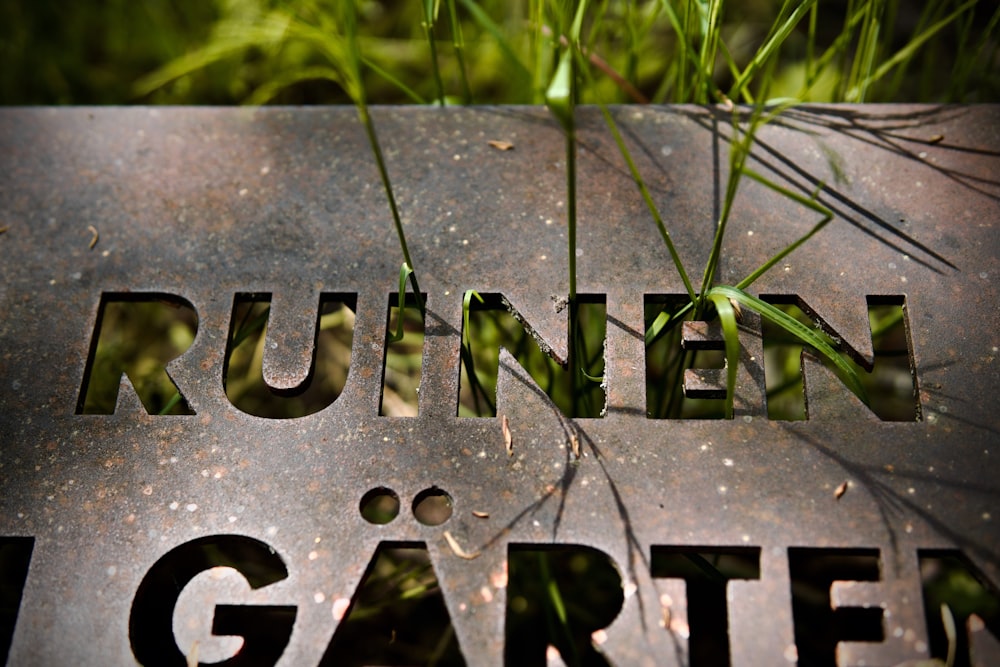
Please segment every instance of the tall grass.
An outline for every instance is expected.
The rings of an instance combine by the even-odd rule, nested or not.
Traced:
[[[164,41],[175,40],[185,53],[142,77],[134,89],[137,100],[179,103],[273,99],[280,103],[352,103],[357,93],[326,77],[329,68],[348,64],[349,53],[328,48],[348,31],[339,15],[353,8],[361,57],[360,82],[369,101],[381,103],[437,103],[454,101],[499,104],[542,104],[569,41],[596,76],[577,76],[578,103],[642,102],[671,103],[756,102],[766,82],[773,97],[790,97],[805,102],[866,101],[978,102],[1000,99],[1000,74],[997,70],[997,24],[1000,9],[985,0],[847,0],[838,4],[824,0],[753,0],[737,3],[720,0],[595,0],[585,7],[577,35],[572,34],[579,2],[556,0],[416,0],[392,5],[346,0],[215,0],[216,18],[202,46],[191,50],[189,37],[161,36]],[[767,80],[759,74],[768,61],[775,67]],[[177,0],[182,9],[191,0]]]

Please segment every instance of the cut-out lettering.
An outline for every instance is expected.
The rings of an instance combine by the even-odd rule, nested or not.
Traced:
[[[5,664],[11,646],[24,586],[27,578],[34,542],[34,537],[0,537],[0,665]]]
[[[569,325],[568,359],[556,361],[551,344],[541,339],[524,318],[504,297],[498,294],[482,294],[480,299],[469,299],[468,330],[463,326],[463,347],[460,392],[459,414],[463,416],[496,417],[496,388],[499,366],[499,350],[501,346],[509,350],[535,382],[559,408],[564,415],[572,417],[601,417],[605,407],[605,396],[601,381],[604,371],[603,345],[606,328],[606,303],[603,295],[578,295],[578,303],[565,305]],[[576,373],[569,371],[575,365]]]
[[[966,556],[957,550],[919,550],[919,555],[925,613],[932,657],[945,661],[948,655],[950,642],[954,642],[954,667],[966,667],[980,665],[997,664],[1000,659],[1000,594]],[[941,605],[945,605],[955,624],[953,637],[949,638],[942,619]]]
[[[332,404],[341,393],[346,383],[350,365],[356,295],[321,294],[312,343],[311,361],[304,379],[293,386],[271,386],[264,379],[265,356],[270,354],[279,356],[281,368],[291,364],[297,350],[282,350],[277,342],[269,342],[267,332],[271,311],[269,294],[239,294],[235,297],[225,358],[224,381],[226,394],[232,404],[243,412],[260,417],[277,418],[294,418],[316,413]],[[286,369],[290,374],[299,369]]]
[[[342,392],[350,369],[356,294],[322,294],[314,328],[285,326],[275,342],[268,339],[272,295],[240,293],[235,296],[222,377],[228,399],[244,413],[271,418],[296,418],[327,408]],[[567,304],[569,331],[567,360],[557,360],[551,348],[502,295],[467,293],[468,310],[462,326],[458,415],[495,417],[499,347],[506,347],[532,379],[531,388],[546,394],[567,417],[601,417],[605,408],[603,342],[606,329],[606,307],[603,295],[579,295],[577,305]],[[198,319],[188,301],[172,295],[153,293],[108,293],[102,297],[77,407],[77,414],[110,414],[115,412],[122,375],[126,375],[150,414],[195,414],[165,368],[192,343]],[[646,295],[646,411],[649,418],[711,419],[724,418],[724,351],[711,322],[672,321],[664,315],[678,314],[687,302],[683,295]],[[873,355],[871,363],[844,341],[797,296],[763,297],[799,320],[829,332],[833,345],[842,347],[867,389],[872,413],[886,421],[915,421],[921,417],[904,297],[891,295],[867,297]],[[414,295],[407,295],[400,340],[398,297],[390,295],[379,415],[415,416],[423,357],[423,325]],[[766,319],[761,322],[768,417],[783,420],[808,418],[800,342]],[[846,416],[853,409],[834,388],[810,386],[820,410],[829,403]]]
[[[686,590],[687,626],[689,630],[688,649],[690,667],[712,666],[727,667],[730,663],[727,587],[729,581],[736,579],[758,579],[760,575],[760,549],[756,547],[671,547],[654,545],[651,554],[651,576],[658,578],[684,579]],[[671,609],[665,609],[663,614],[670,615]],[[673,630],[669,620],[666,625]]]
[[[238,571],[255,590],[287,578],[288,572],[283,560],[271,546],[253,538],[237,535],[215,535],[186,542],[164,555],[149,569],[136,591],[129,620],[129,636],[133,653],[138,662],[146,666],[183,666],[187,664],[185,656],[175,642],[173,630],[173,615],[181,591],[198,574],[216,567],[229,567]],[[244,636],[244,644],[236,655],[220,664],[228,666],[274,664],[289,642],[296,613],[296,606],[258,605],[218,605],[213,622],[213,633]]]
[[[721,334],[711,322],[671,321],[668,316],[680,313],[689,300],[684,295],[646,295],[644,304],[647,335],[646,362],[647,416],[651,418],[696,419],[724,417],[725,381],[725,362]],[[831,345],[844,351],[844,356],[854,367],[869,396],[869,408],[879,418],[886,421],[915,421],[921,416],[904,298],[900,296],[870,296],[867,300],[874,358],[872,364],[835,332],[797,295],[761,296],[810,327],[824,330],[831,336]],[[802,371],[802,343],[779,326],[761,317],[768,417],[778,420],[808,419]],[[841,390],[850,397],[850,390],[845,386]]]
[[[881,579],[880,557],[878,549],[846,548],[816,548],[794,547],[788,550],[789,569],[792,592],[792,608],[799,665],[822,667],[837,667],[837,644],[841,642],[880,642],[884,640],[883,613],[882,608],[835,607],[831,597],[831,588],[835,582],[877,581]]]
[[[914,421],[920,418],[919,404],[904,299],[900,296],[870,296],[867,300],[874,361],[870,369],[854,362],[861,357],[857,352],[848,355],[866,387],[871,411],[883,421]],[[802,344],[779,328],[764,320],[762,330],[766,369],[768,415],[772,420],[807,420],[809,411],[805,397],[803,381]],[[818,326],[818,317],[800,298],[792,296],[772,296],[763,298],[809,326]]]
[[[656,322],[656,333],[647,340],[645,359],[646,389],[646,416],[655,419],[720,419],[724,417],[725,381],[721,385],[723,392],[718,391],[720,373],[724,374],[725,358],[722,346],[713,341],[703,344],[684,341],[684,329],[678,322],[660,328],[656,318],[663,313],[671,315],[680,311],[688,301],[685,295],[646,295],[644,302],[644,319],[647,333]],[[685,378],[689,386],[685,389]]]
[[[554,647],[561,656],[564,664],[603,667],[611,664],[595,644],[594,633],[610,625],[624,604],[621,575],[611,558],[599,550],[579,545],[510,544],[508,548],[509,579],[506,605],[504,664],[510,666],[545,666],[548,647]]]
[[[418,392],[420,384],[423,358],[424,324],[415,295],[407,293],[405,306],[401,314],[398,305],[398,294],[392,294],[390,298],[385,353],[383,361],[383,380],[379,414],[385,416],[416,416],[418,412]],[[402,329],[398,328],[402,316]]]
[[[464,667],[465,663],[452,627],[450,617],[425,545],[421,542],[382,542],[376,551],[343,619],[337,627],[320,664],[327,667],[400,666],[432,663],[444,667]]]
[[[114,414],[117,405],[122,376],[126,375],[148,414],[195,414],[167,371],[167,364],[185,352],[194,340],[198,319],[193,307],[188,301],[175,295],[156,293],[107,293],[102,295],[76,410],[77,414]]]

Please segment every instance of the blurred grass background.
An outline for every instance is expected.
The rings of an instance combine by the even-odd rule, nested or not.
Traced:
[[[22,105],[239,104],[264,85],[286,73],[322,64],[324,56],[314,43],[286,35],[268,45],[243,48],[149,91],[149,75],[184,57],[254,25],[274,11],[311,21],[317,12],[333,12],[339,0],[161,0],[65,3],[52,0],[5,0],[0,6],[0,103]],[[842,86],[859,58],[871,56],[883,63],[939,22],[959,12],[867,92],[866,101],[913,102],[987,102],[1000,100],[1000,54],[997,49],[996,1],[908,0],[821,0],[812,14],[799,21],[784,44],[769,83],[771,97],[797,96],[810,65],[841,38],[835,57],[803,98],[809,101],[839,101],[847,92]],[[688,30],[688,41],[695,44],[706,36],[697,25],[711,4],[708,0],[652,0],[629,2],[607,0],[590,4],[586,47],[635,88],[631,93],[608,76],[597,76],[580,101],[629,102],[644,98],[654,102],[699,101],[691,89],[676,85],[677,63],[683,60],[682,46],[665,9],[669,5]],[[558,46],[553,38],[560,3],[531,0],[465,0],[455,3],[473,102],[489,104],[540,103]],[[424,27],[424,3],[412,0],[360,1],[359,6],[361,48],[368,62],[362,74],[369,104],[393,104],[438,99]],[[727,60],[744,69],[778,21],[785,3],[778,0],[750,0],[720,4],[719,49],[714,69],[715,86],[726,91],[734,78]],[[456,100],[463,98],[451,24],[442,2],[434,28],[445,94]],[[274,104],[351,104],[351,99],[332,81],[305,80],[278,91]],[[868,15],[876,17],[873,36],[865,33]],[[850,17],[869,12],[846,30]],[[876,46],[872,51],[861,48],[866,40]]]

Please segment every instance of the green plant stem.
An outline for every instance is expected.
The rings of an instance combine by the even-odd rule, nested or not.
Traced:
[[[406,281],[413,273],[409,265],[404,262],[400,269],[398,290],[397,295],[398,302],[397,309],[397,324],[395,333],[390,335],[388,342],[393,343],[401,341],[405,335],[404,326],[404,311],[406,303],[405,290]]]
[[[482,416],[484,413],[480,404],[480,396],[487,405],[492,413],[496,412],[495,405],[489,398],[476,373],[475,366],[475,357],[471,342],[471,319],[472,299],[474,298],[480,303],[484,302],[483,298],[474,290],[467,290],[463,297],[463,324],[462,341],[460,353],[461,361],[465,368],[477,416]]]
[[[696,301],[696,296],[693,287],[660,213],[625,143],[614,119],[605,105],[600,105],[603,116],[628,167],[635,183],[639,190],[648,209],[653,217],[662,238],[691,301]]]
[[[816,31],[818,12],[818,4],[814,2],[810,8],[808,32],[806,50],[805,81],[812,81],[815,73],[815,49]]]
[[[579,389],[581,379],[586,382],[585,378],[577,377],[583,373],[584,358],[582,358],[583,346],[579,344],[581,335],[579,319],[579,303],[575,299],[570,301],[568,322],[569,326],[567,341],[568,345],[569,371],[570,375],[569,379],[570,385],[569,394],[574,418],[582,414],[580,405],[581,397]]]
[[[741,175],[745,161],[747,149],[743,142],[733,139],[730,150],[730,169],[721,214],[716,226],[716,232],[709,258],[704,271],[701,287],[695,305],[696,313],[701,313],[704,299],[714,280],[721,254],[721,249],[733,204],[738,190]]]
[[[572,634],[565,605],[557,581],[552,575],[548,560],[548,555],[542,551],[537,553],[540,577],[545,584],[549,602],[546,606],[546,618],[551,630],[550,636],[555,638],[557,629],[566,644],[569,655],[563,658],[571,666],[581,665]]]
[[[728,297],[722,294],[710,293],[709,297],[714,305],[723,329],[726,355],[727,383],[727,390],[725,404],[725,419],[732,419],[734,410],[735,390],[739,360],[740,345],[735,312],[732,303]]]
[[[157,414],[160,416],[168,415],[175,406],[181,402],[182,398],[181,393],[175,393],[164,405]]]
[[[569,279],[569,300],[572,304],[576,298],[576,148],[575,121],[575,67],[574,46],[572,42],[562,55],[554,77],[546,92],[546,97],[549,108],[561,124],[565,136],[567,199],[567,236]]]
[[[420,105],[424,105],[428,103],[425,99],[413,90],[398,78],[386,70],[370,59],[366,58],[361,58],[364,65],[399,89],[406,97],[416,104]]]
[[[367,135],[375,158],[391,212],[396,233],[399,241],[406,265],[412,269],[413,264],[406,241],[405,234],[380,145],[374,125],[367,106],[362,99],[356,105],[358,113]],[[409,277],[414,290],[422,318],[426,316],[424,299],[417,280],[416,272],[411,270]]]
[[[828,341],[827,337],[800,322],[774,306],[737,288],[726,286],[717,286],[711,289],[711,296],[720,295],[732,302],[739,303],[741,307],[751,309],[778,326],[805,344],[810,345],[821,355],[830,361],[841,376],[850,390],[865,404],[869,404],[867,393],[854,367],[839,354]]]
[[[779,14],[779,21],[776,25],[778,29],[772,29],[772,33],[764,44],[755,54],[749,65],[739,76],[730,91],[729,97],[734,100],[739,97],[762,66],[775,55],[780,47],[805,14],[810,10],[816,0],[807,0],[801,3],[784,21]],[[790,4],[786,1],[782,11]]]
[[[494,38],[506,61],[511,67],[510,75],[513,81],[528,83],[532,80],[532,75],[519,58],[504,35],[502,30],[493,20],[479,5],[475,0],[459,0],[476,22]]]
[[[449,19],[451,27],[453,40],[453,46],[458,66],[463,93],[463,102],[466,104],[473,104],[473,97],[467,74],[467,70],[464,58],[465,46],[462,30],[457,11],[455,0],[447,0],[447,4],[449,12]]]
[[[709,0],[709,13],[706,19],[706,29],[703,34],[699,59],[698,73],[694,88],[695,102],[704,104],[711,101],[710,91],[712,87],[713,73],[718,52],[720,29],[720,21],[724,0]]]
[[[678,417],[682,416],[685,396],[683,390],[683,371],[692,367],[695,360],[696,351],[685,349],[681,353],[678,362],[679,375],[674,380],[670,382],[670,390],[667,396],[665,411],[660,414],[665,414],[671,417]],[[680,336],[678,333],[677,338],[677,343],[680,344]]]
[[[751,284],[785,257],[803,244],[829,223],[833,218],[833,212],[824,206],[816,202],[815,198],[822,186],[817,191],[810,200],[788,189],[778,185],[754,171],[745,167],[742,172],[748,177],[811,209],[823,214],[823,218],[804,235],[783,249],[742,280],[735,286],[739,289],[743,289]]]
[[[410,255],[393,190],[375,127],[368,108],[361,70],[362,57],[358,39],[357,8],[353,0],[348,0],[342,6],[342,18],[347,38],[346,54],[341,65],[345,71],[345,88],[352,97],[360,120],[365,129],[369,144],[374,156],[390,209],[396,233],[404,258],[405,265],[411,270],[409,277],[412,284],[422,320],[426,315],[426,309],[422,293],[417,280],[414,263]]]
[[[975,5],[978,0],[968,0],[952,13],[937,22],[912,40],[904,47],[878,66],[875,71],[860,79],[845,95],[847,101],[856,102],[863,102],[869,85],[879,80],[895,67],[913,57],[916,51],[920,47],[936,33],[951,23]]]
[[[442,82],[438,60],[436,44],[434,33],[435,19],[435,0],[424,0],[423,6],[424,10],[424,17],[423,26],[427,40],[431,59],[431,68],[433,75],[437,94],[435,102],[438,106],[443,106],[445,101],[444,87]]]

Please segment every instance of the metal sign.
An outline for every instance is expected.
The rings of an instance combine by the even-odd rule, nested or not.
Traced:
[[[831,208],[835,220],[752,285],[750,292],[800,302],[863,358],[872,356],[868,303],[902,305],[915,395],[912,421],[885,421],[856,400],[825,366],[805,362],[806,421],[768,418],[760,321],[744,320],[734,419],[659,419],[647,417],[645,305],[685,292],[634,183],[597,109],[580,110],[578,290],[605,305],[605,416],[575,419],[554,406],[508,352],[501,353],[495,419],[457,416],[465,292],[500,296],[558,353],[567,349],[567,314],[556,303],[568,293],[564,137],[543,108],[377,109],[375,118],[427,307],[417,417],[379,417],[389,301],[396,291],[401,257],[375,164],[353,109],[7,109],[0,111],[0,564],[3,591],[0,642],[10,664],[319,664],[368,664],[342,623],[378,554],[393,546],[424,553],[438,583],[459,661],[476,666],[552,661],[598,664],[895,664],[940,654],[939,610],[928,608],[928,568],[952,561],[995,600],[1000,573],[999,263],[1000,107],[830,106],[790,111],[761,131],[748,165],[786,188]],[[685,262],[700,267],[708,257],[728,171],[729,112],[693,107],[629,107],[614,111]],[[198,317],[194,342],[166,367],[187,414],[150,415],[124,374],[112,414],[89,414],[82,398],[106,304],[122,299],[188,305]],[[328,407],[300,418],[273,419],[245,413],[228,399],[223,382],[235,303],[264,294],[272,305],[262,374],[279,399],[310,378],[319,302],[334,298],[352,304],[356,317],[345,389]],[[513,571],[558,550],[605,557],[612,611],[566,638],[533,639],[511,619],[535,595]],[[815,224],[815,211],[746,178],[738,191],[719,276],[734,283]],[[955,608],[952,642],[982,665],[1000,655],[995,611]],[[372,495],[399,500],[399,514],[373,524],[358,509]],[[426,497],[446,498],[448,512],[420,521],[413,507]],[[570,568],[547,576],[572,581]]]

